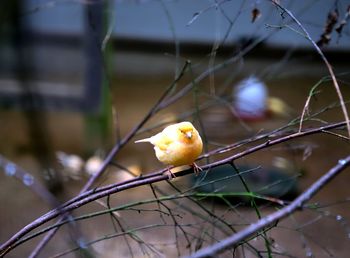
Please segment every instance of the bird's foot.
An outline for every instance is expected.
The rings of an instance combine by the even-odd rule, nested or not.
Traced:
[[[175,178],[176,178],[175,174],[171,172],[171,169],[169,168],[166,169],[168,170],[164,173],[167,174],[169,180],[171,180]]]
[[[196,176],[198,176],[201,171],[202,173],[203,169],[200,167],[195,163],[194,163],[191,165],[193,169]]]

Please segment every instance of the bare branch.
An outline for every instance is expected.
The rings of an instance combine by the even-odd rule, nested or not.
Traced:
[[[309,200],[335,177],[346,168],[350,165],[350,156],[348,156],[344,159],[339,160],[338,164],[336,165],[325,174],[296,199],[287,206],[261,219],[254,223],[237,233],[211,246],[204,248],[187,257],[192,258],[217,257],[217,254],[225,250],[238,244],[242,241],[262,230],[267,227],[275,223],[302,208],[305,203]]]
[[[343,97],[341,92],[335,75],[332,67],[323,53],[319,47],[316,43],[311,37],[308,32],[300,22],[293,14],[293,13],[278,3],[278,1],[272,1],[275,5],[279,7],[283,12],[287,13],[298,26],[302,29],[305,34],[306,38],[310,41],[326,65],[332,79],[334,87],[338,96],[344,116],[349,136],[350,136],[350,122],[349,117]],[[302,122],[304,120],[300,120],[302,124]],[[303,113],[305,113],[304,110]]]
[[[0,247],[0,255],[5,254],[11,250],[16,242],[25,235],[41,225],[59,216],[60,210],[64,212],[68,212],[105,196],[122,191],[140,186],[162,181],[169,179],[167,174],[163,174],[168,170],[164,169],[159,171],[123,182],[122,183],[109,185],[84,192],[66,203],[60,207],[49,212],[24,227]],[[230,156],[203,166],[201,168],[205,170],[226,164],[228,164],[235,160],[262,149],[294,139],[305,136],[314,134],[339,127],[344,126],[347,122],[341,122],[333,124],[307,130],[299,133],[292,134],[272,140],[268,140],[263,143],[259,144],[248,149]],[[176,173],[177,178],[194,172],[192,169],[186,169]]]
[[[111,163],[116,154],[120,151],[120,149],[126,145],[130,140],[147,121],[159,110],[158,108],[159,106],[172,90],[175,86],[177,82],[181,79],[183,75],[186,70],[189,63],[186,62],[181,71],[179,75],[173,82],[164,92],[157,102],[144,117],[122,140],[117,142],[117,143],[112,149],[104,160],[101,166],[97,172],[92,176],[89,179],[80,192],[80,194],[86,192],[101,176],[107,168]],[[48,233],[42,241],[38,245],[33,251],[30,258],[36,257],[41,250],[54,235],[57,232],[58,228],[56,228]]]

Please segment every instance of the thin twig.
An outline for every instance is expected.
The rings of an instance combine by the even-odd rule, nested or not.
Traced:
[[[280,5],[278,1],[272,1],[272,3],[280,8],[283,12],[287,13],[302,30],[305,34],[306,38],[310,41],[317,52],[319,54],[326,65],[331,77],[335,89],[339,99],[344,116],[349,136],[350,138],[350,122],[348,114],[344,100],[341,92],[336,78],[332,67],[323,53],[319,47],[316,43],[311,37],[308,32],[295,16],[294,17],[293,13],[281,5]],[[301,118],[301,124],[303,120]]]
[[[107,168],[107,167],[112,161],[115,156],[130,140],[145,123],[158,111],[159,111],[158,107],[168,95],[176,84],[182,77],[187,68],[189,62],[186,62],[181,71],[179,75],[173,82],[164,92],[161,96],[156,104],[150,110],[139,123],[139,124],[134,127],[122,140],[117,142],[104,160],[97,172],[91,176],[80,192],[81,194],[87,191],[101,176]],[[32,252],[31,257],[32,258],[36,257],[41,250],[50,240],[54,235],[57,232],[58,228],[55,229],[48,233]]]
[[[152,173],[146,176],[133,179],[117,184],[110,185],[92,190],[82,194],[81,196],[75,197],[75,201],[69,201],[59,209],[55,209],[38,218],[24,227],[14,235],[0,247],[0,255],[8,253],[16,242],[25,235],[41,225],[59,216],[61,210],[65,212],[73,210],[98,199],[109,195],[115,193],[140,186],[162,181],[169,180],[168,175],[163,173],[168,169],[164,169],[160,171]],[[278,144],[301,137],[314,134],[339,127],[344,126],[347,122],[341,122],[333,124],[307,130],[297,133],[292,134],[272,140],[268,140],[265,142],[238,153],[203,166],[202,169],[204,170],[230,163],[234,160],[241,158],[247,155],[270,146]],[[194,172],[192,169],[186,169],[176,173],[177,178]]]
[[[27,171],[22,168],[16,164],[5,158],[4,156],[0,155],[0,168],[2,167],[6,175],[9,176],[13,177],[17,179],[23,184],[27,187],[44,201],[48,204],[53,207],[57,207],[59,203],[58,201],[53,194],[32,175]]]
[[[346,168],[350,165],[350,156],[348,156],[344,159],[339,160],[338,164],[336,165],[325,174],[296,199],[287,206],[267,216],[266,216],[237,233],[211,246],[204,248],[187,257],[192,258],[217,257],[217,254],[223,251],[236,245],[245,239],[253,235],[263,229],[295,212],[303,207],[305,203],[309,200],[335,177]]]

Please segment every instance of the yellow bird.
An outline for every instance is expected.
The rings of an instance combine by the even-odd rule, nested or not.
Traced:
[[[192,124],[192,123],[186,121],[167,126],[163,131],[149,138],[144,139],[136,141],[135,143],[144,142],[149,142],[154,145],[155,154],[159,161],[167,165],[177,166],[186,165],[191,165],[194,169],[196,174],[200,169],[194,162],[202,152],[203,145],[202,140],[198,132]],[[170,170],[168,171],[174,176]]]

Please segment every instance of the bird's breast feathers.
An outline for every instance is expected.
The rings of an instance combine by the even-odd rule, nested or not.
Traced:
[[[168,134],[163,133],[163,134],[157,137],[157,141],[154,142],[156,155],[159,160],[164,164],[177,166],[184,165],[192,164],[202,151],[202,142],[197,132],[194,132],[192,137],[193,138],[189,139],[178,133],[171,130]]]
[[[201,140],[199,143],[198,141],[190,144],[186,143],[183,143],[179,141],[175,141],[168,145],[166,149],[162,149],[156,145],[154,147],[157,158],[164,164],[178,166],[192,164],[202,151],[202,145]]]

